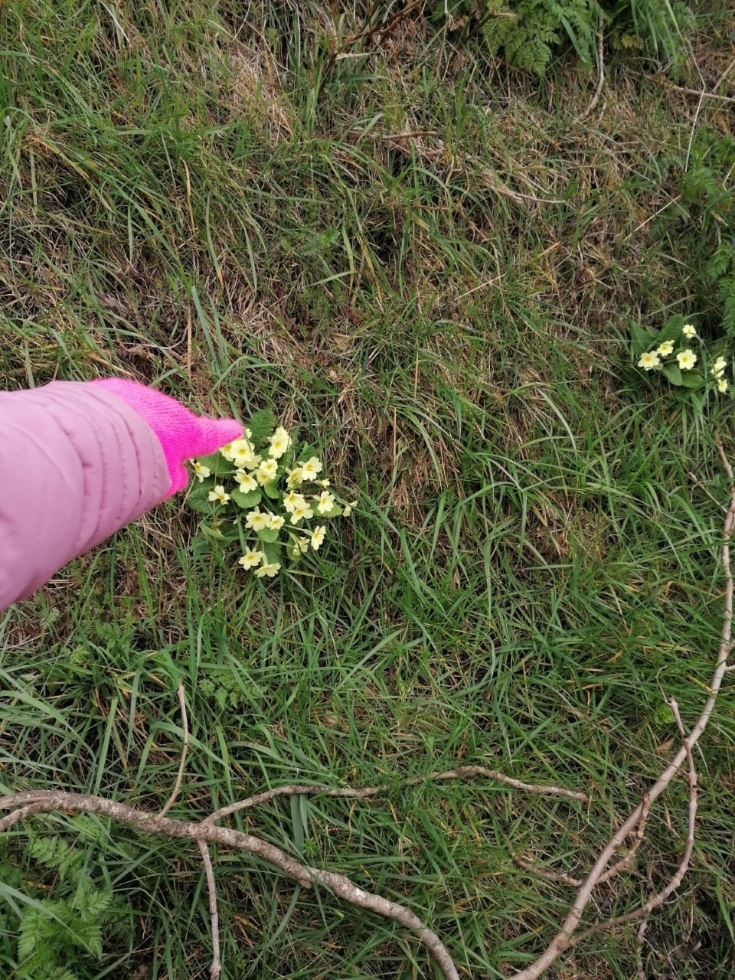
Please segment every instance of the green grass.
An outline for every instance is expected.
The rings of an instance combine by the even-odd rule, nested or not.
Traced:
[[[287,850],[409,905],[441,934],[465,976],[506,977],[539,953],[570,905],[572,891],[516,868],[512,852],[579,876],[662,767],[675,728],[655,719],[666,692],[691,724],[706,693],[721,623],[720,512],[687,476],[693,469],[720,499],[727,494],[711,432],[732,426],[729,407],[699,418],[632,368],[626,343],[631,319],[658,326],[671,312],[685,312],[708,338],[722,333],[722,301],[705,268],[720,242],[732,234],[730,104],[707,99],[696,117],[697,65],[711,86],[729,64],[735,25],[725,3],[702,7],[694,50],[674,88],[641,61],[611,61],[603,111],[578,124],[596,80],[563,60],[538,82],[487,60],[474,37],[451,39],[409,16],[379,50],[355,45],[349,58],[333,59],[332,33],[343,40],[359,31],[365,13],[350,7],[339,20],[325,7],[145,0],[130,5],[24,0],[0,9],[0,379],[10,388],[119,372],[153,383],[202,410],[241,415],[268,405],[322,449],[334,483],[360,501],[357,514],[306,573],[261,585],[197,544],[195,519],[177,497],[66,569],[33,599],[0,617],[0,779],[4,786],[62,786],[156,808],[173,787],[183,737],[174,688],[185,682],[193,737],[182,794],[171,815],[199,814],[272,784],[309,779],[331,785],[395,782],[395,791],[367,804],[316,798],[277,801],[236,821]],[[0,859],[0,958],[7,976],[45,980],[19,964],[16,937],[25,904],[64,896],[65,881],[34,858],[28,842],[58,836],[80,851],[87,874],[116,894],[102,956],[73,954],[74,977],[204,978],[211,947],[205,883],[196,848],[115,829],[99,818],[29,820],[6,839]],[[401,930],[321,893],[307,895],[254,860],[216,852],[225,977],[434,977],[425,952]],[[695,860],[682,889],[649,927],[650,977],[733,976],[735,714],[728,680],[698,758],[701,793]],[[686,839],[686,788],[682,780],[654,809],[635,873],[600,889],[595,909],[605,916],[629,909],[673,871]],[[523,795],[491,783],[406,786],[406,779],[462,761],[591,792],[592,807]],[[549,977],[628,978],[636,973],[635,929],[598,935],[559,961]]]

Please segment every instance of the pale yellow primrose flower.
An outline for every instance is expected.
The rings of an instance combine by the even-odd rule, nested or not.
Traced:
[[[314,480],[318,474],[324,467],[317,457],[312,457],[306,462],[300,464],[302,472],[302,476],[304,480]]]
[[[226,493],[224,487],[221,485],[217,485],[208,493],[208,499],[211,503],[217,501],[222,504],[226,503],[231,499],[229,494]]]
[[[264,484],[275,478],[277,474],[278,466],[277,462],[273,459],[269,459],[261,462],[258,468],[257,475],[257,479],[259,483]]]
[[[696,330],[694,326],[690,324],[683,325],[682,332],[683,336],[690,339],[697,336]]]
[[[330,480],[326,479],[318,481],[315,481],[319,484],[318,485],[324,488],[327,488],[331,486],[331,484]]]
[[[673,351],[674,347],[674,342],[670,340],[666,340],[656,349],[655,353],[659,354],[662,358],[670,355]]]
[[[252,452],[252,446],[246,437],[239,437],[230,443],[230,452],[235,455],[246,452]]]
[[[264,559],[264,553],[261,551],[256,551],[252,549],[248,549],[242,557],[238,559],[238,563],[246,570],[250,569],[260,564]]]
[[[304,554],[308,551],[310,543],[310,538],[303,537],[298,540],[298,546],[302,554]]]
[[[296,526],[302,518],[308,520],[313,517],[313,511],[306,505],[298,504],[291,512],[291,523]]]
[[[350,517],[353,509],[357,508],[357,501],[353,501],[353,502],[346,504],[343,509],[342,516],[346,518]]]
[[[296,467],[289,472],[287,479],[288,487],[293,489],[301,483],[303,478],[301,469],[300,467]]]
[[[317,509],[320,514],[324,514],[331,510],[335,500],[334,495],[325,490],[319,496],[315,498],[318,502]]]
[[[728,388],[728,381],[724,378],[720,377],[717,382],[717,387],[719,392],[723,393],[727,392]]]
[[[697,356],[692,350],[685,350],[678,353],[677,356],[678,363],[681,370],[689,370],[693,368],[697,361]]]
[[[268,564],[265,564],[255,570],[256,577],[261,578],[267,576],[272,578],[276,576],[281,567],[281,563],[272,563]]]
[[[313,550],[317,551],[323,542],[326,534],[326,526],[321,526],[314,529],[311,535],[311,545]]]
[[[266,513],[261,513],[258,506],[248,513],[246,520],[246,527],[257,532],[264,530],[269,526],[270,515]]]
[[[269,528],[273,530],[279,530],[285,525],[285,520],[283,516],[279,515],[271,515],[269,521]]]
[[[716,360],[710,370],[710,372],[715,378],[719,378],[724,372],[727,366],[727,362],[724,357],[720,356]]]
[[[282,427],[277,428],[270,441],[270,454],[275,459],[279,459],[288,449],[291,443],[289,433]]]
[[[238,470],[235,474],[234,479],[239,485],[241,491],[245,493],[250,492],[257,489],[258,485],[255,479],[248,473],[243,470]]]
[[[221,454],[229,461],[234,461],[236,457],[242,456],[246,454],[252,454],[252,448],[247,439],[240,437],[227,444],[220,449]]]
[[[230,458],[237,468],[245,468],[252,469],[256,466],[254,454],[249,450],[245,450],[236,454],[232,454]]]
[[[192,460],[192,465],[195,475],[200,483],[211,474],[211,470],[197,461],[198,460]]]
[[[648,352],[641,355],[637,366],[643,368],[648,371],[660,366],[660,359],[658,353],[654,352]]]
[[[283,498],[283,503],[285,508],[288,512],[292,513],[296,507],[307,507],[306,501],[302,494],[298,493],[294,488]]]

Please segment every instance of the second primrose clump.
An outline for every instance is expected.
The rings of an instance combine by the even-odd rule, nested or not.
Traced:
[[[303,444],[297,453],[291,434],[284,428],[276,425],[272,411],[265,410],[255,414],[241,437],[223,447],[218,453],[191,462],[198,483],[188,496],[189,507],[211,519],[201,524],[201,530],[206,537],[225,546],[239,542],[241,554],[237,562],[247,571],[251,569],[258,578],[277,576],[284,564],[284,552],[292,563],[321,547],[328,533],[328,520],[338,517],[349,517],[356,504],[343,501],[333,491],[324,471],[323,463],[309,446]]]

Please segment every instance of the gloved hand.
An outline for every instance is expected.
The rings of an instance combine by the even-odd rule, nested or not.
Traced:
[[[195,415],[175,399],[137,382],[116,378],[92,382],[124,400],[147,424],[153,431],[163,449],[171,483],[167,498],[185,487],[188,479],[188,472],[183,463],[187,460],[212,453],[222,446],[242,435],[242,425],[234,420],[212,419]]]

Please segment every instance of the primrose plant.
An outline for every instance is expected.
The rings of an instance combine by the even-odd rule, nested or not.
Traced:
[[[203,536],[227,548],[240,546],[239,566],[260,578],[277,576],[284,566],[284,554],[292,564],[321,548],[328,534],[330,519],[350,516],[357,502],[347,503],[332,490],[321,461],[313,450],[304,443],[297,452],[291,433],[276,424],[273,412],[264,409],[253,416],[241,437],[223,447],[218,453],[191,462],[197,482],[188,497],[189,507],[208,518],[200,524]]]
[[[711,390],[722,396],[728,394],[729,386],[727,375],[730,365],[720,342],[708,346],[699,336],[695,326],[685,321],[684,316],[676,315],[667,321],[658,333],[637,325],[631,326],[632,350],[638,367],[649,373],[660,373],[676,388],[689,392],[695,404],[701,407],[707,394]]]

